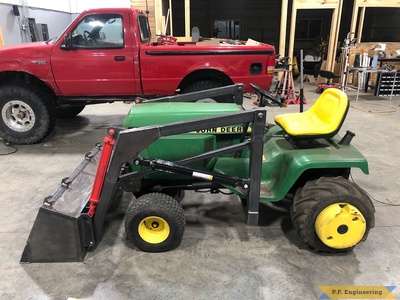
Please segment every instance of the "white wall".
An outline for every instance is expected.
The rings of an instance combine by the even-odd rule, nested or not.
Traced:
[[[11,5],[7,4],[0,4],[0,25],[2,29],[2,32],[5,46],[18,44],[22,42],[21,34],[19,29],[19,25],[18,18],[14,16]]]
[[[131,7],[131,3],[130,0],[112,0],[114,1],[106,0],[88,0],[84,1],[80,0],[69,0],[70,6],[70,12],[73,13],[79,13],[86,9],[93,8],[112,8],[127,7]],[[45,0],[41,0],[45,2],[47,1]],[[27,0],[30,1],[32,0]]]
[[[60,0],[56,1],[42,0],[0,0],[0,4],[4,4],[17,5],[21,6],[24,4],[31,8],[40,8],[50,10],[72,13],[79,13],[86,9],[92,8],[111,7],[131,7],[130,0],[115,0],[111,1],[107,0],[84,0],[86,1],[78,0]]]

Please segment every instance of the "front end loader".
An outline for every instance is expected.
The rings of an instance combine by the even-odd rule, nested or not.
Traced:
[[[207,190],[214,194],[225,188],[241,198],[248,225],[257,225],[260,217],[259,208],[261,202],[276,202],[288,198],[292,199],[291,212],[292,222],[302,240],[314,251],[339,252],[351,250],[360,242],[366,240],[369,231],[374,225],[374,207],[366,192],[349,179],[351,168],[358,168],[368,175],[368,164],[365,158],[351,143],[354,134],[348,131],[343,138],[338,135],[349,108],[347,96],[338,89],[327,89],[309,110],[303,113],[285,114],[274,117],[275,124],[266,124],[267,111],[262,108],[245,111],[242,106],[243,89],[239,86],[228,87],[235,90],[235,103],[220,104],[207,101],[187,103],[184,97],[191,101],[217,96],[228,91],[223,89],[198,92],[180,96],[172,97],[141,101],[132,107],[121,128],[110,128],[103,144],[98,144],[86,155],[84,160],[72,174],[63,180],[58,190],[51,196],[46,198],[39,211],[21,258],[21,263],[82,261],[88,251],[93,251],[101,240],[105,218],[110,207],[118,204],[124,191],[135,195],[125,215],[126,236],[139,250],[151,252],[169,251],[178,247],[183,237],[186,223],[183,209],[180,203],[185,190]],[[277,102],[270,94],[255,86],[262,107],[264,97]]]

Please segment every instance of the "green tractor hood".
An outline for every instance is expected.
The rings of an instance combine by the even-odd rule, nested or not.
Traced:
[[[158,124],[164,124],[181,121],[190,120],[232,113],[242,110],[241,107],[235,104],[205,103],[146,103],[144,104],[138,104],[133,106],[124,121],[123,126],[127,128],[132,128],[148,126]]]

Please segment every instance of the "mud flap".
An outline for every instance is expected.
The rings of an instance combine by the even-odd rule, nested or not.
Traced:
[[[101,150],[101,146],[98,144],[87,154],[82,162],[70,176],[63,179],[61,185],[52,196],[46,198],[38,213],[27,242],[20,261],[21,263],[42,262],[65,262],[82,261],[90,247],[94,246],[95,243],[93,231],[92,218],[86,213],[88,209],[88,201],[91,193],[99,159]]]

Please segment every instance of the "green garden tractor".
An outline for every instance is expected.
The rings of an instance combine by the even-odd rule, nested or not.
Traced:
[[[338,135],[349,108],[348,97],[339,89],[327,89],[306,112],[277,115],[274,124],[266,123],[267,111],[262,107],[266,99],[282,104],[270,94],[253,85],[259,97],[259,108],[245,111],[242,106],[243,88],[240,84],[196,93],[150,100],[138,99],[126,118],[122,128],[110,128],[103,144],[99,144],[86,155],[84,160],[70,176],[64,179],[58,190],[51,196],[46,198],[40,209],[21,258],[21,262],[39,262],[82,261],[88,251],[94,250],[101,239],[105,219],[109,208],[119,203],[123,192],[133,193],[134,197],[126,213],[125,220],[126,237],[140,250],[150,252],[168,251],[177,248],[182,240],[186,224],[184,211],[180,203],[185,190],[207,190],[214,194],[226,189],[240,197],[248,225],[256,225],[263,216],[259,214],[260,203],[291,199],[291,220],[301,239],[313,250],[325,252],[342,252],[350,250],[366,239],[370,229],[374,227],[374,206],[365,191],[349,179],[352,168],[358,168],[368,175],[368,164],[365,158],[351,143],[354,134],[349,131],[342,137]],[[236,103],[215,103],[201,99],[208,99],[229,92]]]

